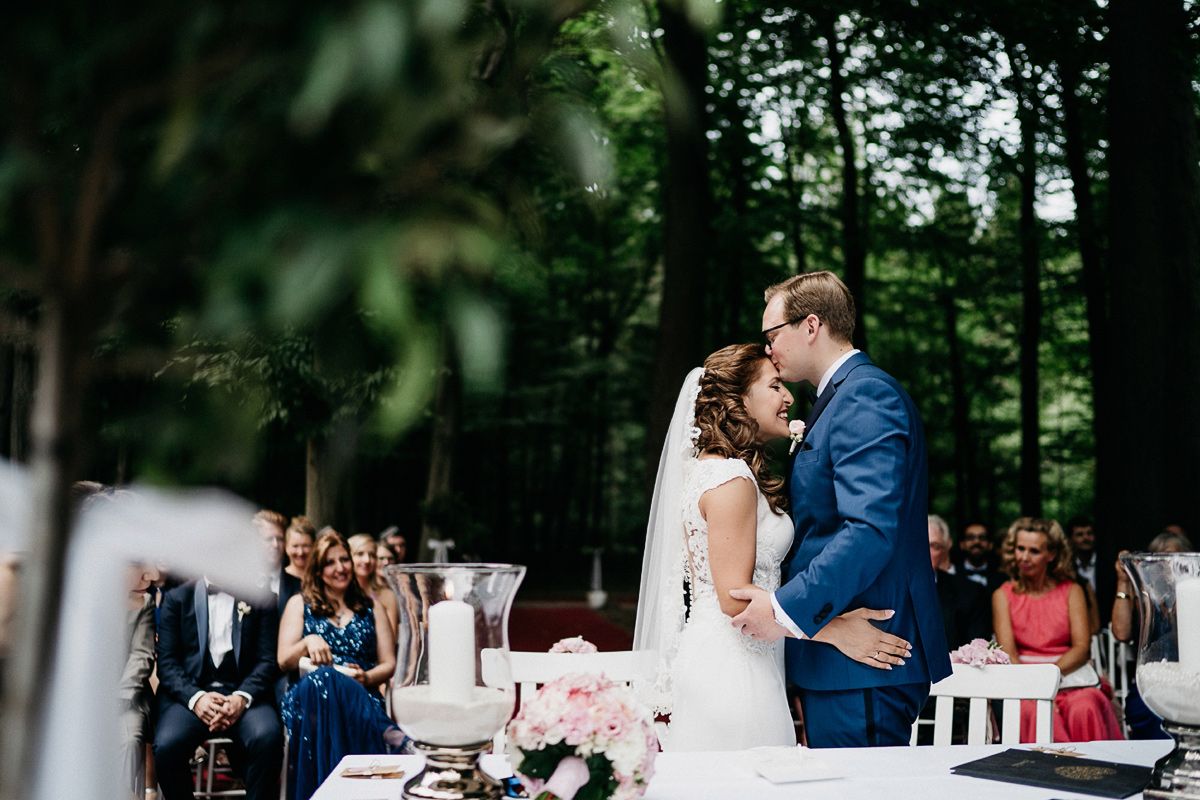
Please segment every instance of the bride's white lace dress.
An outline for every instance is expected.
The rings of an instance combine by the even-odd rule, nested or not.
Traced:
[[[769,745],[795,745],[796,739],[785,691],[782,640],[774,643],[757,642],[737,632],[720,608],[709,565],[708,528],[698,506],[704,492],[733,480],[748,479],[758,492],[756,556],[752,582],[771,593],[780,585],[781,565],[794,537],[790,516],[773,512],[747,464],[739,459],[702,458],[692,463],[685,478],[683,492],[683,519],[686,538],[684,573],[691,581],[691,611],[679,637],[678,650],[671,666],[671,721],[665,747],[667,751],[732,750]]]

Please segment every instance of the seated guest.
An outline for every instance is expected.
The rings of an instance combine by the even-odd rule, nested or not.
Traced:
[[[396,563],[404,563],[406,559],[407,546],[406,537],[402,534],[397,526],[391,526],[381,533],[380,540],[386,543],[395,555]]]
[[[993,622],[997,641],[1014,663],[1055,663],[1068,683],[1074,671],[1085,668],[1076,679],[1086,675],[1097,684],[1059,690],[1053,709],[1054,742],[1074,742],[1123,738],[1122,731],[1110,701],[1098,686],[1098,678],[1089,664],[1091,635],[1084,591],[1074,579],[1071,551],[1062,528],[1055,521],[1023,517],[1010,525],[1005,544],[1006,568],[1012,578],[993,594]],[[1034,741],[1035,703],[1022,702],[1021,741]]]
[[[145,788],[145,755],[150,727],[151,702],[153,695],[150,685],[150,676],[154,667],[154,620],[155,614],[154,595],[149,591],[157,577],[157,570],[134,564],[129,571],[129,593],[126,619],[128,636],[126,663],[118,686],[123,730],[121,761],[125,786],[129,788],[135,800],[142,800]]]
[[[960,574],[949,571],[950,564],[949,553],[951,544],[948,525],[939,515],[929,515],[928,520],[928,529],[930,556],[934,572],[948,646],[954,649],[977,638],[990,639],[992,633],[988,597],[986,589]]]
[[[307,800],[345,755],[386,753],[389,745],[399,745],[404,739],[386,714],[378,687],[390,678],[395,668],[394,640],[384,607],[365,596],[355,579],[348,544],[336,531],[328,531],[316,540],[300,594],[289,600],[279,627],[278,664],[282,670],[295,670],[306,656],[317,669],[300,678],[283,701],[282,714],[289,736],[288,770],[289,798]]]
[[[962,529],[954,562],[957,567],[956,572],[985,588],[988,595],[1002,584],[1008,578],[999,568],[1000,559],[994,551],[992,535],[987,525],[980,522],[970,522]]]
[[[283,740],[278,715],[273,703],[275,678],[279,675],[275,660],[277,617],[274,603],[259,604],[238,598],[205,579],[171,589],[163,596],[158,633],[158,717],[154,743],[154,755],[159,783],[165,800],[192,799],[193,780],[189,762],[198,745],[212,736],[223,736],[234,742],[227,749],[232,767],[244,775],[248,799],[274,800],[278,799]]]
[[[279,512],[264,509],[257,512],[251,520],[260,537],[267,556],[269,565],[267,573],[263,576],[262,585],[277,597],[280,593],[281,569],[284,552],[284,541],[288,520]]]
[[[1073,563],[1076,579],[1084,587],[1089,617],[1093,634],[1098,633],[1101,627],[1107,623],[1115,588],[1111,575],[1107,569],[1100,569],[1097,551],[1097,539],[1094,525],[1089,517],[1077,516],[1068,521],[1067,534],[1073,555]]]
[[[350,537],[348,541],[356,580],[364,595],[370,599],[382,604],[387,615],[394,639],[398,624],[398,614],[397,599],[378,570],[377,543],[370,534],[361,533]]]
[[[280,574],[280,588],[278,594],[280,618],[291,597],[299,593],[316,537],[316,528],[308,518],[303,516],[297,516],[292,518],[285,532],[284,551],[288,561]]]
[[[379,541],[376,546],[377,564],[377,568],[381,569],[384,567],[397,563],[396,555],[389,546],[383,541]]]
[[[1119,559],[1120,553],[1115,565],[1115,578],[1116,592],[1111,615],[1111,629],[1114,637],[1120,641],[1131,644],[1139,627],[1137,608],[1130,579]],[[1126,721],[1130,730],[1130,738],[1137,740],[1164,739],[1170,738],[1161,725],[1162,720],[1149,709],[1141,698],[1135,680],[1130,679],[1125,705]],[[1194,549],[1186,536],[1169,531],[1164,531],[1152,539],[1147,548],[1152,553],[1173,553],[1190,552]]]

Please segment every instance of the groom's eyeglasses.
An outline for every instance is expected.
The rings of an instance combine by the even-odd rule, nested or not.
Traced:
[[[765,338],[768,347],[772,346],[777,334],[773,335],[775,332],[787,326],[796,324],[807,317],[797,317],[766,329],[761,332]]]

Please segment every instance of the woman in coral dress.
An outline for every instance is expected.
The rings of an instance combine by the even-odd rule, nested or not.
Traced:
[[[1055,663],[1063,673],[1065,682],[1073,671],[1089,665],[1090,631],[1086,598],[1080,586],[1074,580],[1069,544],[1058,522],[1024,517],[1010,525],[1004,548],[1005,565],[1012,578],[993,593],[993,620],[997,641],[1015,663]],[[1124,738],[1111,702],[1098,685],[1060,689],[1053,709],[1053,737],[1055,742],[1077,742]],[[1021,741],[1034,741],[1035,707],[1033,701],[1022,703]],[[1089,676],[1094,676],[1094,669],[1088,669]]]

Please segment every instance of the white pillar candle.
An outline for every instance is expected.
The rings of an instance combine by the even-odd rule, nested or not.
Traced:
[[[1178,581],[1176,585],[1176,605],[1179,653],[1179,659],[1182,667],[1191,671],[1200,672],[1200,578],[1186,578]]]
[[[602,590],[602,573],[601,550],[595,550],[593,553],[593,559],[591,581],[591,590],[596,591]]]
[[[465,602],[454,600],[446,600],[434,604],[429,611],[429,677],[431,692],[434,699],[442,702],[465,705],[470,702],[475,682],[475,621],[473,608]]]

